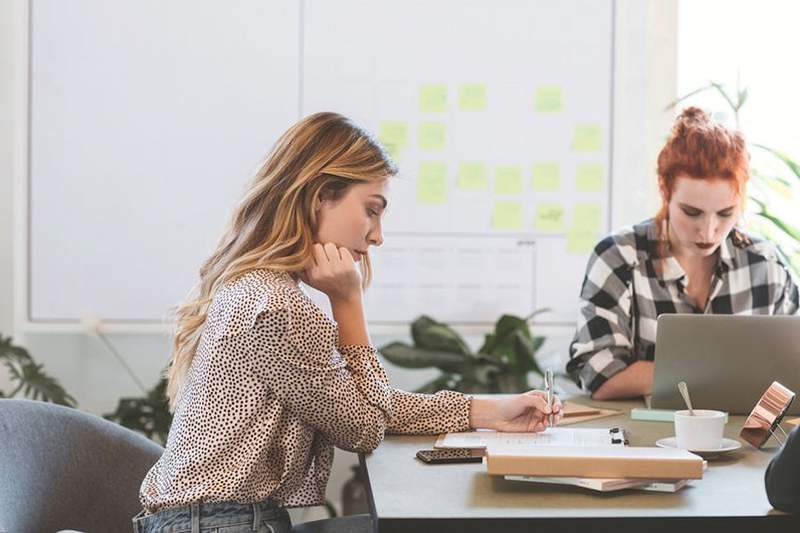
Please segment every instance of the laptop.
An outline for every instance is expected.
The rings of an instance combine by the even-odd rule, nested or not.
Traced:
[[[652,404],[652,408],[671,409],[686,409],[676,384],[682,380],[687,383],[694,408],[722,410],[734,414],[749,414],[760,398],[774,380],[800,395],[800,316],[753,316],[719,315],[663,314],[658,319]],[[794,401],[787,413],[800,415],[800,401]]]

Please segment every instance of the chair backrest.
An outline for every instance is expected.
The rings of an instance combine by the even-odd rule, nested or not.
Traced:
[[[26,400],[2,399],[0,403],[0,531],[19,533],[53,532],[62,529],[74,529],[88,532],[103,531],[132,531],[131,519],[140,509],[138,492],[142,479],[163,452],[163,448],[137,433],[97,416],[53,404]]]

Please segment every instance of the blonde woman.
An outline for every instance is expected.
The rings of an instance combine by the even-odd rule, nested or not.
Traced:
[[[477,399],[449,390],[428,396],[392,389],[368,336],[361,297],[370,275],[368,248],[383,244],[381,218],[387,206],[388,184],[397,169],[370,135],[339,114],[319,112],[300,121],[281,137],[251,185],[212,256],[201,266],[198,292],[179,309],[167,392],[175,415],[164,454],[144,478],[140,494],[144,510],[133,519],[135,532],[176,531],[288,531],[292,528],[285,508],[322,504],[335,446],[352,451],[369,452],[378,446],[386,432],[427,434],[483,428],[511,431],[541,431],[547,427],[548,406],[541,390],[502,399]],[[334,320],[329,319],[300,289],[300,281],[328,295]],[[556,401],[552,411],[560,417],[560,404]]]

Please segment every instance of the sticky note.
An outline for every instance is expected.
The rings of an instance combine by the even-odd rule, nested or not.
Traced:
[[[563,205],[559,203],[543,203],[536,206],[534,221],[534,228],[538,231],[543,232],[556,233],[564,231],[564,220],[565,210]]]
[[[466,190],[485,190],[489,187],[484,163],[478,162],[461,162],[459,164],[457,185],[459,189]]]
[[[502,230],[521,230],[523,226],[523,213],[522,204],[515,202],[496,202],[492,214],[492,225],[493,229]]]
[[[427,204],[442,204],[446,202],[447,198],[447,172],[446,163],[439,161],[420,161],[417,188],[417,198],[420,203]]]
[[[444,84],[428,84],[420,86],[419,93],[419,110],[426,113],[433,112],[437,113],[447,111],[447,86]]]
[[[579,164],[576,169],[576,189],[581,192],[602,192],[604,183],[604,169],[602,165],[598,164]]]
[[[574,134],[573,146],[573,150],[577,152],[597,152],[601,150],[602,146],[602,131],[599,125],[593,124],[584,124],[576,126]]]
[[[560,184],[560,174],[559,165],[554,162],[541,162],[533,165],[533,190],[540,192],[549,192],[558,191]]]
[[[601,212],[600,205],[596,203],[581,203],[574,206],[573,221],[572,227],[580,230],[584,230],[597,233],[601,230]]]
[[[444,122],[422,122],[419,126],[418,130],[419,148],[422,150],[444,150],[446,137],[446,127]]]
[[[537,112],[544,113],[551,113],[563,111],[563,89],[559,86],[542,86],[537,89],[535,95],[535,107]]]
[[[567,249],[568,253],[577,254],[584,254],[590,252],[595,246],[597,239],[597,234],[598,233],[573,227],[568,230],[567,235]]]
[[[400,121],[381,121],[379,125],[379,139],[391,156],[396,159],[399,155],[401,150],[407,145],[408,139],[408,123]]]
[[[523,180],[521,167],[517,166],[497,166],[495,172],[495,193],[500,194],[520,194],[523,190]]]
[[[481,111],[486,109],[486,88],[485,84],[464,84],[459,87],[459,109],[462,111]]]

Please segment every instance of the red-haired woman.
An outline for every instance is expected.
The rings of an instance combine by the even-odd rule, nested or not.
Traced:
[[[794,314],[798,308],[798,290],[789,272],[772,246],[749,236],[736,227],[741,217],[749,171],[749,157],[742,134],[717,123],[701,109],[689,107],[676,119],[671,135],[658,157],[657,173],[663,204],[656,217],[608,236],[597,244],[589,260],[580,296],[581,304],[577,331],[570,348],[570,360],[566,368],[571,376],[597,399],[628,398],[650,394],[652,388],[657,317],[666,313],[756,314]]]

